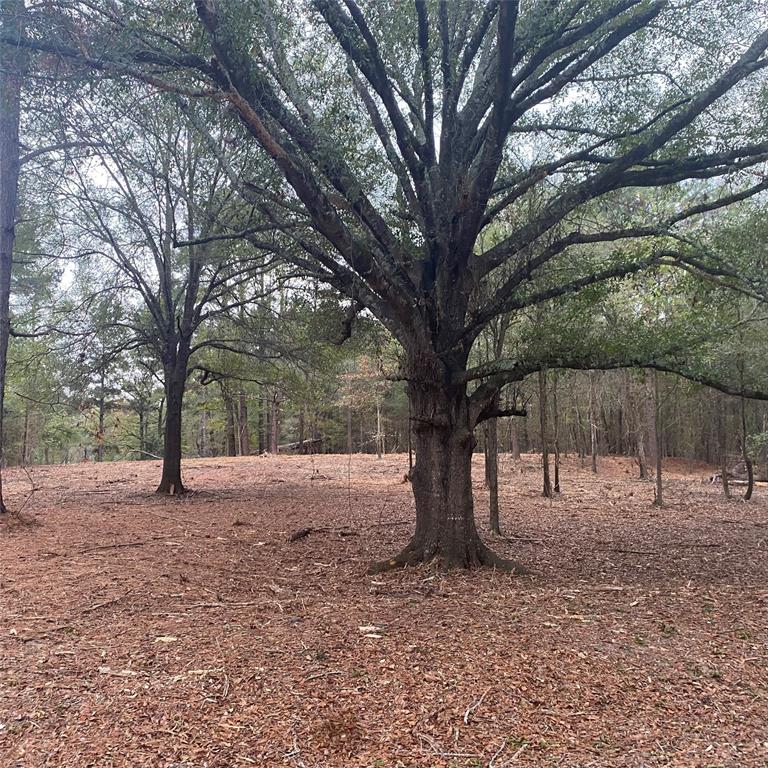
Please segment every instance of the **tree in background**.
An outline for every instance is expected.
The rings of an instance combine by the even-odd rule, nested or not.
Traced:
[[[265,288],[256,278],[268,262],[269,240],[259,250],[245,240],[231,238],[225,226],[237,226],[240,200],[234,199],[218,163],[201,152],[200,140],[187,123],[175,120],[161,97],[150,98],[139,110],[135,100],[141,93],[110,90],[110,108],[118,111],[123,119],[114,124],[92,101],[87,107],[103,141],[96,153],[99,163],[89,170],[73,169],[73,179],[66,179],[60,191],[61,208],[80,253],[78,270],[89,270],[91,284],[122,297],[122,314],[106,324],[120,332],[120,340],[110,347],[110,355],[148,347],[160,362],[164,389],[163,470],[157,493],[179,494],[185,491],[181,475],[183,397],[195,354],[210,347],[246,353],[253,343],[209,334],[204,329],[220,317],[267,297],[278,284]],[[222,133],[219,141],[223,147],[229,139]]]

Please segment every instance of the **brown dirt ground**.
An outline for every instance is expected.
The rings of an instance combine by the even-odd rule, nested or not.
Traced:
[[[186,479],[195,492],[173,500],[150,493],[160,473],[157,462],[38,467],[30,471],[37,489],[23,510],[24,524],[12,517],[0,525],[0,766],[158,766],[180,768],[260,766],[388,768],[502,766],[768,766],[768,561],[766,554],[768,488],[760,487],[751,503],[724,500],[719,489],[702,482],[708,468],[677,463],[669,467],[666,509],[652,507],[652,485],[635,480],[630,461],[605,458],[597,478],[571,458],[564,467],[562,496],[550,502],[540,497],[536,457],[502,458],[502,515],[510,539],[492,541],[495,549],[531,567],[532,576],[510,576],[489,571],[445,574],[423,568],[368,577],[368,562],[393,553],[406,542],[413,516],[410,487],[402,482],[406,457],[322,456],[194,460],[185,463]],[[7,471],[11,503],[19,507],[31,487],[22,469]],[[289,535],[305,526],[349,529],[357,536],[322,530],[290,544]],[[487,501],[478,460],[476,489],[478,518],[486,518]]]

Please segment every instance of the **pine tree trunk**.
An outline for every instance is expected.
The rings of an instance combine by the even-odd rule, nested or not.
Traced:
[[[29,405],[25,403],[24,420],[22,443],[21,462],[22,466],[27,466],[29,462],[28,460],[29,452]]]
[[[209,457],[208,418],[208,414],[207,410],[204,406],[200,413],[198,425],[198,434],[197,439],[198,457]]]
[[[595,372],[589,372],[589,411],[590,433],[591,467],[592,472],[596,474],[598,470],[597,466],[598,446],[597,417],[596,411],[597,407],[596,380]]]
[[[471,472],[473,450],[476,444],[465,385],[450,385],[450,374],[439,364],[430,365],[421,355],[416,354],[409,358],[412,374],[408,386],[413,419],[416,454],[411,480],[416,508],[416,525],[414,535],[405,549],[393,558],[372,565],[369,572],[376,573],[393,568],[434,561],[444,568],[460,567],[465,568],[487,565],[522,572],[519,566],[496,555],[480,539],[474,520]]]
[[[510,448],[513,460],[518,462],[520,459],[520,447],[517,429],[517,425],[514,419],[510,419]]]
[[[744,397],[740,397],[741,409],[742,433],[741,437],[742,449],[742,454],[747,475],[747,486],[743,498],[748,501],[752,497],[754,486],[754,473],[753,464],[748,452],[747,439],[746,402]]]
[[[645,425],[646,441],[648,449],[646,453],[648,465],[656,467],[657,462],[656,448],[657,442],[657,438],[655,425],[656,421],[656,413],[654,389],[654,379],[651,371],[645,369],[644,374],[646,394],[645,399]]]
[[[642,432],[639,432],[637,438],[637,456],[639,468],[639,479],[648,479],[648,466],[646,457],[643,437]]]
[[[663,449],[662,440],[660,391],[659,384],[658,373],[655,369],[652,375],[653,397],[653,413],[652,432],[655,437],[656,479],[655,495],[654,504],[659,507],[663,506],[663,491],[662,468]]]
[[[625,420],[626,430],[626,443],[628,452],[634,451],[639,469],[639,478],[644,480],[648,478],[648,467],[646,455],[642,413],[634,393],[633,381],[629,371],[625,369],[624,373],[625,395],[625,406],[626,416]]]
[[[275,392],[271,399],[270,424],[270,440],[269,447],[270,453],[277,455],[279,452],[280,417],[279,399],[277,391]]]
[[[720,461],[721,481],[724,494],[727,499],[731,497],[727,463],[727,438],[725,412],[725,399],[720,395],[716,395],[717,418]]]
[[[105,414],[106,410],[104,388],[105,390],[105,377],[102,371],[100,382],[101,386],[99,399],[98,403],[99,407],[99,417],[97,441],[97,461],[102,462],[104,458],[105,421]]]
[[[146,414],[143,406],[139,411],[138,415],[139,419],[139,458],[142,459],[145,455],[147,446],[146,443]]]
[[[489,493],[489,523],[491,531],[497,534],[501,534],[500,523],[499,494],[498,469],[498,427],[496,418],[491,418],[486,422],[487,458],[487,474]]]
[[[258,421],[258,450],[259,454],[263,454],[268,445],[268,400],[265,388],[258,399],[259,406]]]
[[[245,456],[250,455],[251,451],[249,426],[248,421],[248,411],[246,391],[240,388],[238,402],[238,423],[239,443],[240,455]]]
[[[381,404],[380,400],[377,397],[376,404],[376,420],[377,428],[375,441],[376,445],[377,458],[381,459],[383,451],[382,446],[382,427]]]
[[[239,444],[236,422],[236,408],[235,401],[229,388],[224,380],[219,380],[219,386],[225,413],[225,452],[228,457],[236,457]]]
[[[226,446],[227,456],[232,457],[237,456],[237,451],[238,443],[236,430],[235,409],[235,404],[232,396],[228,393],[224,398],[225,410]]]
[[[4,465],[3,458],[4,435],[3,428],[4,400],[8,347],[10,336],[10,298],[20,165],[20,141],[19,137],[22,73],[25,66],[23,50],[15,46],[5,45],[0,50],[0,466]],[[22,36],[25,7],[23,0],[4,0],[0,5],[0,19],[2,32],[9,35]],[[2,480],[0,475],[0,514],[7,512],[2,493]]]
[[[549,451],[549,440],[547,418],[547,390],[546,373],[543,369],[538,372],[539,398],[539,407],[541,442],[542,461],[543,479],[543,488],[542,495],[547,498],[552,498],[552,490],[550,478]]]
[[[559,414],[557,392],[557,375],[553,374],[552,391],[553,432],[554,462],[554,493],[560,493],[560,443]]]

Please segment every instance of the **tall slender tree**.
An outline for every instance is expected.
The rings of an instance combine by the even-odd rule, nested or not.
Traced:
[[[164,390],[163,469],[157,492],[173,495],[186,491],[181,475],[183,399],[195,355],[210,348],[259,356],[257,338],[246,343],[227,326],[214,326],[215,320],[258,302],[279,286],[266,287],[255,278],[270,260],[273,246],[265,239],[257,249],[248,240],[231,237],[225,221],[231,227],[240,201],[233,194],[217,160],[201,150],[201,138],[185,120],[178,120],[162,97],[151,98],[139,109],[134,100],[147,94],[111,92],[111,107],[122,115],[118,128],[110,126],[110,113],[105,113],[103,103],[84,105],[103,140],[91,169],[73,168],[60,189],[61,211],[81,251],[80,268],[101,276],[99,291],[110,291],[123,299],[123,315],[110,323],[123,333],[110,351],[111,358],[128,349],[151,348],[161,365]],[[253,235],[258,229],[253,223],[246,234]],[[212,372],[202,367],[204,378]]]
[[[3,462],[3,416],[8,346],[11,332],[10,299],[17,210],[18,190],[21,151],[20,142],[21,90],[24,75],[26,52],[22,48],[6,45],[0,47],[0,467]],[[0,4],[0,33],[21,37],[24,28],[25,5],[23,0],[9,0]],[[0,514],[7,511],[2,492],[2,482],[0,478]]]

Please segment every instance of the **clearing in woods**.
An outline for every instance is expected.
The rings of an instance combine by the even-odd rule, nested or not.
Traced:
[[[724,501],[720,488],[700,482],[710,470],[671,463],[664,510],[652,507],[652,484],[635,480],[629,460],[604,459],[597,478],[571,458],[563,468],[563,495],[551,502],[541,497],[536,457],[528,456],[516,466],[502,456],[502,526],[510,538],[494,542],[494,549],[532,568],[525,577],[482,571],[447,575],[422,568],[366,577],[367,565],[405,544],[414,519],[410,487],[402,482],[406,457],[318,456],[193,460],[184,464],[191,495],[173,499],[152,494],[159,472],[158,462],[36,467],[30,471],[37,489],[23,511],[26,524],[10,517],[0,526],[0,766],[176,766],[412,767],[471,766],[765,766],[768,761],[766,489],[759,487],[752,502]],[[30,486],[22,469],[7,471],[11,505],[18,509]],[[488,505],[478,456],[475,487],[478,519],[484,524]],[[291,535],[306,527],[319,529],[291,543]]]

